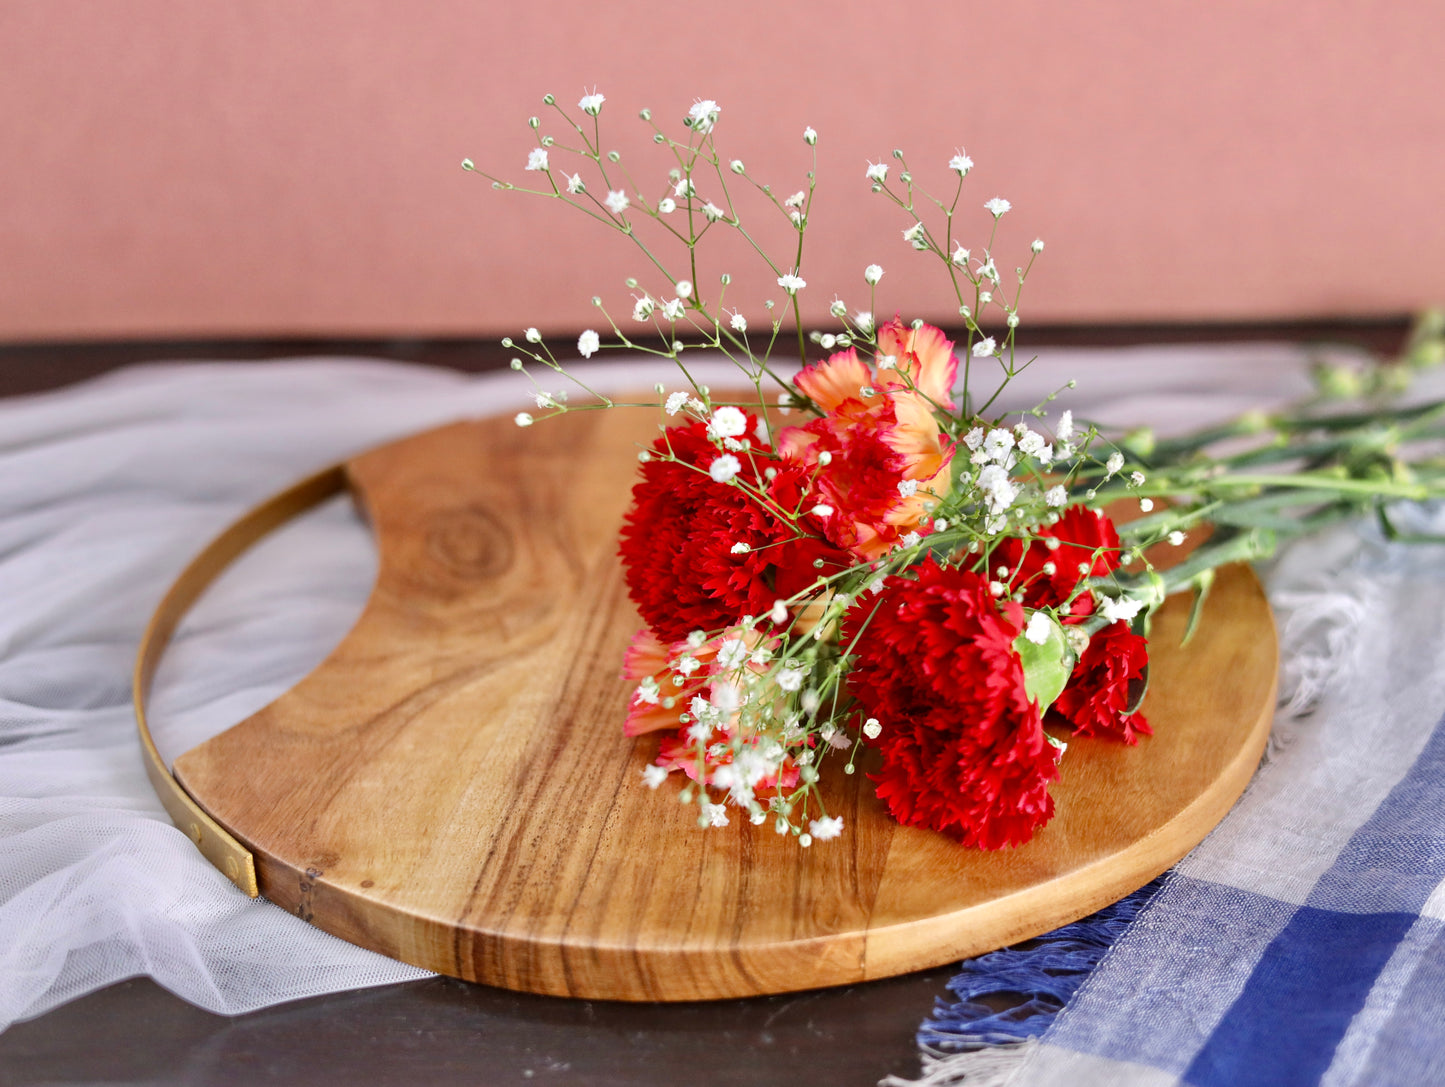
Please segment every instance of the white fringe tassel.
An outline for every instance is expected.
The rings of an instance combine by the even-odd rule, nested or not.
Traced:
[[[1007,1087],[1038,1044],[1038,1040],[1031,1038],[959,1053],[942,1053],[926,1049],[922,1054],[922,1073],[919,1079],[911,1080],[890,1076],[880,1082],[879,1087]]]

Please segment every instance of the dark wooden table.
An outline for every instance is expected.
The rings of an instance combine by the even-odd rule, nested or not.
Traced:
[[[491,1084],[696,1085],[700,1087],[814,1083],[837,1087],[872,1085],[887,1074],[917,1074],[915,1032],[955,970],[947,967],[866,985],[783,996],[699,1004],[631,1005],[537,997],[441,978],[398,986],[312,998],[228,1019],[195,1009],[147,979],[134,979],[87,996],[0,1034],[0,1087],[81,1085],[346,1084],[486,1087]],[[318,354],[381,357],[475,371],[504,366],[508,353],[493,342],[398,340],[249,340],[0,346],[0,396],[43,391],[137,362],[171,359],[262,359]],[[1030,330],[1030,345],[1110,345],[1247,340],[1346,342],[1383,352],[1395,350],[1408,326],[1404,318],[1367,322],[1314,321],[1284,324],[1045,328]]]

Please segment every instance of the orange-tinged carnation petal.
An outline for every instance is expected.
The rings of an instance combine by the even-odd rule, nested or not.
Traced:
[[[658,704],[636,702],[630,708],[623,726],[623,733],[628,736],[638,736],[649,732],[679,728],[679,714],[684,711],[677,706],[666,708]]]
[[[895,424],[879,433],[889,447],[907,459],[908,463],[903,473],[904,478],[918,480],[934,477],[950,458],[931,408],[918,394],[906,391],[898,391],[890,394],[893,401]]]
[[[955,406],[951,394],[956,375],[957,361],[953,353],[953,345],[938,328],[925,324],[915,330],[896,317],[878,329],[877,348],[879,357],[891,355],[897,360],[894,370],[879,370],[876,383],[879,388],[906,388],[905,374],[924,396],[941,406],[951,409]]]
[[[667,665],[670,647],[647,628],[643,628],[635,634],[624,655],[623,668],[623,678],[638,680],[655,675],[663,670]]]
[[[834,412],[848,399],[858,400],[861,388],[871,384],[872,379],[868,369],[852,347],[803,369],[794,379],[797,387],[826,412]]]

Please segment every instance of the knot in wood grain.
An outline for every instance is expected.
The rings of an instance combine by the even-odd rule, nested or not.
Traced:
[[[426,536],[426,552],[457,576],[467,580],[495,578],[509,571],[514,564],[516,547],[512,533],[498,517],[484,507],[471,506],[464,508],[444,511],[436,514]]]

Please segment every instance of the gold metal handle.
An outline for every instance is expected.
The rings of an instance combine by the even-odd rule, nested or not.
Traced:
[[[140,642],[133,678],[133,702],[148,778],[174,824],[189,835],[204,856],[250,897],[259,896],[253,854],[213,818],[180,785],[162,759],[152,739],[147,722],[146,702],[160,658],[182,618],[203,592],[236,558],[279,526],[348,488],[348,475],[344,465],[335,465],[307,478],[255,508],[215,538],[182,572],[158,605]]]

